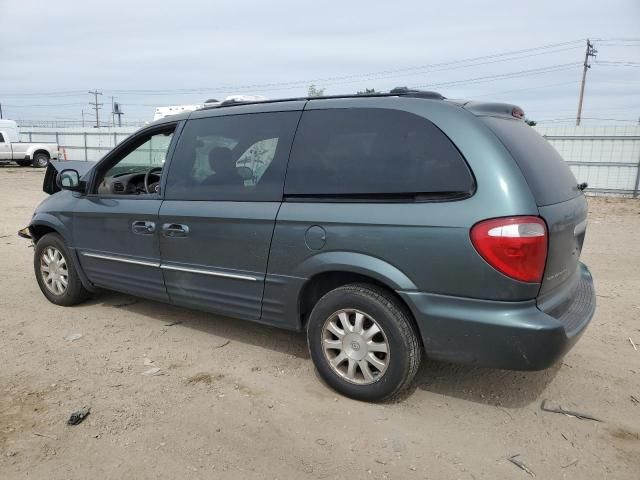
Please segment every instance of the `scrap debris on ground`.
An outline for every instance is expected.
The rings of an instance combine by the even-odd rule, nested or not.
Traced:
[[[546,407],[546,399],[541,402],[540,409],[543,411],[562,414],[580,419],[590,420],[598,422],[603,422],[603,420],[597,418],[589,414],[574,411],[565,409],[560,405],[557,407]]]
[[[91,409],[87,405],[81,409],[72,413],[67,422],[68,425],[77,425],[83,422],[87,417],[90,413]]]
[[[508,458],[508,460],[519,468],[527,473],[531,476],[534,477],[536,476],[534,472],[521,461],[516,458],[520,456],[520,454],[516,454]]]

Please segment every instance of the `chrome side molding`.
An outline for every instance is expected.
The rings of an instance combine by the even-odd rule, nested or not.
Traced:
[[[258,277],[248,275],[234,274],[220,271],[181,267],[153,262],[132,259],[116,256],[107,255],[88,252],[81,252],[81,254],[88,257],[144,266],[176,271],[199,274],[250,281],[259,281]]]
[[[89,257],[126,263],[158,268],[160,267],[160,263],[130,259],[128,258],[113,256],[109,255],[99,254],[88,252],[82,252],[82,255]]]
[[[238,279],[252,281],[256,281],[259,279],[253,276],[234,274],[224,272],[191,268],[179,267],[171,265],[161,264],[160,268],[168,270],[207,275],[215,276]]]

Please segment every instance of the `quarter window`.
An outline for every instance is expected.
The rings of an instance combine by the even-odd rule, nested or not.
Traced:
[[[291,153],[284,194],[293,196],[392,197],[414,196],[421,194],[467,194],[473,190],[473,179],[464,159],[452,143],[434,124],[422,117],[404,111],[385,109],[331,109],[327,110],[311,110],[304,112]]]
[[[210,117],[188,121],[182,132],[172,160],[167,185],[166,198],[174,200],[224,200],[281,201],[285,166],[300,112],[270,112],[263,113]]]

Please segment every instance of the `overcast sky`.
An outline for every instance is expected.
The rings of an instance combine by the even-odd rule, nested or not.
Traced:
[[[146,1],[0,0],[0,96],[5,118],[80,120],[82,110],[90,112],[88,89],[104,92],[101,118],[110,120],[112,94],[123,106],[126,120],[151,120],[155,106],[196,103],[233,94],[259,94],[271,98],[305,95],[311,83],[331,94],[351,93],[368,88],[386,90],[399,85],[437,90],[448,97],[503,101],[522,105],[528,117],[542,121],[575,117],[586,37],[592,38],[599,53],[588,75],[583,117],[637,121],[640,116],[640,0],[612,0],[593,2],[582,0],[487,1],[465,0],[396,2],[354,1],[326,2],[182,0],[178,2]],[[553,47],[453,64],[449,63],[545,46]]]

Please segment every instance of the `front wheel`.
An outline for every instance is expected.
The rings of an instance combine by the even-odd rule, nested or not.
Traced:
[[[332,290],[321,298],[314,307],[308,321],[307,336],[311,357],[318,372],[325,382],[341,394],[358,400],[371,401],[382,401],[393,397],[409,386],[418,370],[422,356],[422,350],[417,331],[408,310],[386,290],[367,284],[351,284]]]
[[[61,237],[55,233],[47,233],[36,243],[34,255],[34,268],[37,281],[42,292],[49,301],[57,305],[70,306],[80,303],[89,297],[89,293],[82,284],[69,253]]]
[[[47,166],[50,158],[48,154],[43,152],[39,152],[35,154],[34,154],[33,158],[32,163],[33,166],[39,168],[43,168]]]

